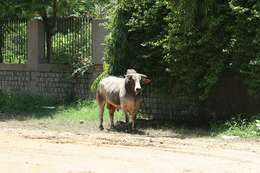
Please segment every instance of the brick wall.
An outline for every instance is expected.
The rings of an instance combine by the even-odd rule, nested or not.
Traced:
[[[68,73],[56,72],[38,72],[34,75],[36,75],[35,82],[36,80],[36,90],[35,94],[43,96],[48,96],[55,97],[61,99],[62,99],[70,95],[72,88],[72,82],[69,78],[69,74]]]
[[[21,91],[25,93],[29,93],[31,89],[30,85],[31,79],[31,72],[21,71],[12,71],[0,70],[0,89],[6,91],[14,91],[19,92]]]
[[[90,90],[90,86],[92,82],[100,72],[100,69],[93,68],[93,70],[85,74],[84,76],[76,78],[72,78],[70,72],[56,72],[40,71],[38,72],[30,71],[0,70],[0,91],[18,94],[26,94],[53,97],[59,100],[63,100],[68,97],[79,98],[94,98],[94,94]]]
[[[99,73],[101,69],[94,69],[83,76],[78,78],[72,78],[70,72],[52,72],[44,71],[40,72],[28,71],[20,71],[0,70],[0,90],[4,92],[14,93],[19,94],[26,94],[44,96],[53,97],[62,100],[66,99],[67,97],[82,98],[93,98],[94,94],[89,89],[92,82]]]

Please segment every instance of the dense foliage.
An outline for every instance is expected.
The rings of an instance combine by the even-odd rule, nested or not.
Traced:
[[[167,23],[164,19],[167,15],[169,11],[163,1],[149,0],[138,1],[132,0],[126,1],[120,1],[116,7],[112,14],[112,18],[110,23],[109,28],[111,32],[107,39],[107,46],[106,59],[109,64],[111,64],[111,73],[116,74],[123,74],[126,70],[128,68],[134,67],[139,71],[150,74],[155,74],[159,72],[162,72],[166,69],[163,65],[163,48],[161,44],[158,44],[158,40],[162,40],[167,32]]]
[[[86,15],[97,16],[102,17],[106,15],[107,10],[110,6],[110,1],[106,0],[101,0],[97,1],[91,0],[46,0],[42,1],[34,0],[13,0],[11,1],[1,1],[0,4],[0,8],[1,12],[0,17],[18,17],[22,16],[26,17],[39,16],[43,17],[56,16],[79,16]]]
[[[179,98],[192,98],[193,102],[200,103],[206,100],[222,78],[224,76],[228,74],[239,77],[247,86],[248,91],[255,96],[259,93],[260,85],[260,23],[260,1],[256,0],[248,0],[244,1],[236,0],[219,0],[215,1],[207,0],[182,1],[158,0],[118,0],[118,3],[113,12],[109,24],[110,34],[107,39],[106,60],[111,65],[110,73],[115,74],[123,74],[127,68],[133,67],[142,72],[154,76],[153,80],[157,80],[163,76],[167,76],[166,80],[173,79],[175,92]]]
[[[171,65],[173,72],[173,74],[177,79],[181,83],[189,87],[180,86],[187,91],[196,91],[200,95],[202,99],[207,96],[210,91],[216,84],[220,78],[228,72],[241,75],[244,74],[252,69],[252,62],[256,62],[259,57],[259,33],[260,20],[259,12],[260,4],[255,1],[249,1],[241,3],[240,1],[217,1],[208,8],[207,13],[199,14],[199,20],[193,19],[191,27],[187,27],[181,22],[185,22],[182,13],[173,13],[169,20],[174,21],[170,26],[168,45],[168,53],[167,60]],[[174,5],[171,11],[175,11],[176,7]]]

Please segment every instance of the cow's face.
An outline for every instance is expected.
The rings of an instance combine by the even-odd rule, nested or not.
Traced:
[[[131,94],[137,95],[140,94],[141,90],[142,90],[141,85],[141,81],[145,84],[147,84],[151,82],[151,80],[147,79],[147,76],[143,74],[138,73],[133,69],[128,69],[126,75],[125,74],[126,79],[125,82],[126,80],[126,85],[125,86],[128,93]]]
[[[128,92],[133,93],[136,95],[140,94],[140,93],[142,89],[141,85],[141,81],[144,81],[142,82],[146,83],[151,80],[147,79],[146,80],[146,76],[142,74],[134,73],[136,74],[127,74],[126,77],[126,90],[127,88]]]

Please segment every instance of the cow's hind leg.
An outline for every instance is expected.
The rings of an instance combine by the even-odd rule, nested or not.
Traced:
[[[102,94],[98,91],[97,90],[96,98],[99,108],[99,114],[100,122],[99,129],[101,130],[105,129],[103,127],[103,122],[104,108],[106,101],[104,96],[102,96]]]
[[[136,113],[133,113],[131,116],[131,130],[136,130],[136,126],[135,122],[136,120]]]
[[[113,129],[114,127],[114,113],[116,108],[112,105],[111,104],[107,104],[107,108],[109,109],[110,123],[110,128]]]
[[[125,122],[127,125],[129,121],[129,117],[127,111],[124,111],[125,121]]]

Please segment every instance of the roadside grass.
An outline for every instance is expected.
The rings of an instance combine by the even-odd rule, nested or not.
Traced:
[[[65,120],[72,121],[94,121],[98,119],[98,108],[94,101],[92,100],[86,100],[88,101],[82,100],[78,100],[75,102],[58,106],[55,113],[53,114],[52,119],[54,119],[60,121],[67,121]]]
[[[77,101],[70,103],[57,106],[56,110],[52,115],[50,118],[55,120],[58,121],[69,121],[73,122],[90,121],[98,121],[99,119],[99,111],[98,106],[95,102],[95,100],[77,100]],[[108,112],[105,108],[104,116],[104,120],[107,121],[109,118]],[[120,116],[119,113],[115,112],[114,119],[115,117],[115,121],[119,120]]]
[[[230,120],[220,124],[212,123],[210,126],[210,132],[211,136],[225,136],[223,135],[230,136],[235,136],[245,138],[259,138],[260,136],[260,125],[259,118],[260,120],[260,115],[258,115],[253,118],[254,119],[249,120],[237,118],[234,118]]]
[[[71,123],[98,122],[99,119],[98,114],[98,107],[94,100],[78,100],[68,103],[61,103],[56,101],[51,98],[47,97],[25,96],[0,93],[0,121],[11,120],[17,120],[22,121],[26,120],[52,122]],[[256,115],[254,119],[250,120],[240,119],[233,119],[224,123],[211,123],[209,128],[183,126],[170,121],[139,120],[138,124],[141,129],[149,132],[156,131],[156,134],[161,131],[180,134],[184,136],[208,136],[219,137],[224,135],[229,136],[238,136],[244,138],[260,138],[260,115]],[[123,121],[124,118],[121,111],[115,112],[114,121]],[[109,123],[109,117],[107,109],[105,109],[104,118],[105,123]]]
[[[78,100],[67,103],[68,102],[58,102],[53,99],[49,97],[43,97],[23,95],[3,94],[3,92],[0,96],[0,120],[7,120],[11,119],[22,120],[37,120],[42,119],[40,120],[61,121],[71,122],[88,121],[98,121],[99,117],[98,111],[98,107],[94,100]],[[121,117],[119,112],[115,112],[115,116],[114,117],[115,121],[120,120]],[[107,110],[105,110],[104,120],[108,120],[109,118]]]
[[[50,117],[54,110],[49,109],[45,109],[45,107],[49,107],[50,108],[58,105],[58,103],[52,99],[51,98],[34,96],[30,96],[26,95],[27,96],[20,95],[6,94],[0,93],[0,110],[1,116],[0,114],[0,119],[12,119],[23,120],[31,118],[33,118]]]

